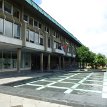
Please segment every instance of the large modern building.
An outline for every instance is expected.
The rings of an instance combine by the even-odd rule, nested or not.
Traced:
[[[74,65],[76,54],[76,47],[78,47],[82,45],[80,41],[76,38],[62,26],[54,19],[42,9],[35,3],[31,0],[0,0],[0,71],[11,71],[30,70],[34,70],[34,71],[38,70],[45,71],[43,70],[58,69],[66,69],[69,65]]]

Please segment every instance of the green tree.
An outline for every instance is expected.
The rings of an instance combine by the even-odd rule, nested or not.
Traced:
[[[95,60],[96,54],[90,51],[90,54],[88,58],[88,61],[87,61],[92,68],[94,68],[95,62]]]
[[[89,48],[84,46],[80,46],[82,47],[77,48],[77,61],[80,62],[80,67],[84,68],[84,64],[86,64],[88,62],[90,54]]]
[[[95,60],[96,67],[102,66],[102,67],[106,65],[106,57],[103,55],[99,53],[99,54],[96,55]]]

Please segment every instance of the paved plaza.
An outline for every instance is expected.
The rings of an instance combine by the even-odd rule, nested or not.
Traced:
[[[33,82],[33,80],[29,82],[29,81],[23,84],[13,86],[15,87],[26,88],[35,89],[33,90],[49,91],[61,92],[69,94],[78,94],[82,95],[80,94],[94,95],[101,96],[105,98],[105,97],[107,98],[106,92],[104,91],[106,91],[107,79],[103,77],[105,76],[103,75],[107,75],[106,73],[92,73],[94,72],[90,73],[76,73],[68,72],[70,73],[65,73],[61,75],[62,74],[58,75],[59,74],[55,75],[46,77],[44,77],[38,80],[34,80]]]
[[[7,93],[14,95],[22,96],[26,98],[29,98],[38,100],[38,98],[42,100],[40,101],[45,101],[45,100],[53,103],[62,104],[72,107],[107,107],[107,72],[80,72],[82,71],[77,72],[69,71],[70,72],[54,73],[47,73],[47,75],[42,74],[36,75],[38,74],[33,74],[32,77],[28,78],[28,76],[27,76],[26,80],[24,75],[24,80],[17,79],[19,80],[17,81],[15,80],[14,82],[10,81],[11,83],[2,84],[1,88],[0,89],[0,93],[3,92],[4,94]]]

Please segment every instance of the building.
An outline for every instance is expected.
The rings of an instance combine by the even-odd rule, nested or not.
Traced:
[[[31,70],[35,70],[33,71],[39,70],[44,71],[42,70],[59,69],[63,69],[68,67],[66,66],[73,64],[76,54],[76,47],[80,46],[82,45],[80,41],[76,38],[62,26],[55,20],[31,0],[0,0],[0,71],[10,71]]]

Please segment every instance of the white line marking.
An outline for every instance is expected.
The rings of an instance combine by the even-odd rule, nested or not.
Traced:
[[[28,83],[25,85],[36,86],[42,86],[44,85],[36,84],[32,84]]]
[[[100,93],[102,93],[102,91],[90,90],[78,89],[74,89],[76,90],[88,92]]]
[[[25,85],[27,84],[20,84],[22,85],[13,86],[16,87],[20,87]]]
[[[102,98],[107,98],[107,72],[104,73],[103,85],[102,94]]]
[[[57,83],[70,78],[74,76],[79,74],[80,73],[68,76],[65,78],[58,80],[55,82],[50,83],[46,85],[40,87],[35,90],[40,90],[44,88],[48,87]],[[63,88],[64,88],[64,87],[63,86]],[[67,87],[67,89],[68,89],[68,88]]]
[[[61,87],[55,86],[49,86],[47,87],[53,88],[64,89],[70,89],[66,87]]]
[[[71,87],[71,89],[66,90],[64,93],[68,94],[72,92],[73,90],[74,89],[75,89],[88,78],[94,73],[90,73],[90,74],[78,82],[78,83]]]

